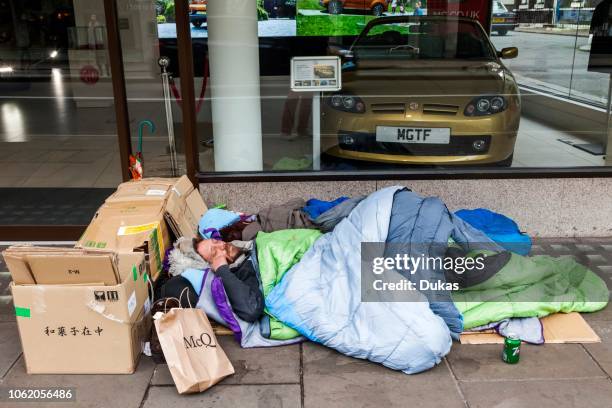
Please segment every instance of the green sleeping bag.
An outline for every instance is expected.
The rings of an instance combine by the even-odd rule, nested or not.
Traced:
[[[301,259],[304,254],[322,234],[318,230],[308,229],[289,229],[269,233],[259,232],[256,238],[256,243],[259,271],[263,289],[264,299],[281,279],[288,270]],[[270,316],[270,339],[285,340],[297,337],[300,333],[285,325],[272,316]]]
[[[603,308],[608,304],[609,291],[604,281],[593,272],[570,257],[555,258],[543,255],[539,256],[527,257],[512,253],[510,260],[500,271],[482,283],[453,293],[453,299],[456,306],[463,315],[465,330],[488,323],[514,317],[540,317],[559,312],[593,312]]]

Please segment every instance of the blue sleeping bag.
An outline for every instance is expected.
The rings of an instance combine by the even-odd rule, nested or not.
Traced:
[[[433,367],[449,352],[452,343],[450,325],[455,333],[462,330],[461,317],[452,304],[430,303],[425,296],[415,290],[416,299],[409,301],[361,301],[361,244],[365,242],[385,243],[390,239],[396,243],[417,241],[424,242],[440,241],[446,243],[450,237],[460,245],[470,248],[470,243],[487,241],[495,248],[500,248],[484,235],[450,213],[439,199],[421,197],[397,186],[378,190],[359,203],[333,230],[319,238],[296,265],[291,268],[266,298],[266,309],[278,319],[311,340],[332,348],[346,355],[369,360],[409,374],[420,372]],[[422,271],[424,278],[443,279],[443,271]],[[393,206],[397,191],[402,199],[393,211]],[[394,224],[391,232],[391,218]]]
[[[330,232],[319,238],[296,265],[291,268],[266,298],[266,307],[271,314],[309,339],[335,349],[343,354],[373,361],[406,373],[416,373],[433,367],[449,352],[452,342],[448,327],[443,320],[432,312],[426,299],[409,302],[361,302],[361,259],[360,250],[362,242],[386,242],[394,193],[402,187],[391,187],[373,193],[357,205],[353,211]]]
[[[490,238],[509,251],[525,256],[529,254],[532,243],[529,236],[520,232],[519,228],[515,221],[504,215],[482,208],[471,210],[463,209],[454,213],[459,217],[475,228],[482,231]]]

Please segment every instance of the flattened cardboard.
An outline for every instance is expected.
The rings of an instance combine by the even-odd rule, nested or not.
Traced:
[[[37,284],[91,284],[97,282],[101,282],[105,285],[117,285],[119,281],[118,273],[115,268],[112,254],[93,254],[89,253],[77,254],[52,254],[45,253],[39,254],[35,253],[26,255],[26,259],[33,277]]]
[[[29,266],[25,259],[25,255],[34,253],[38,254],[47,253],[55,254],[62,253],[81,253],[83,250],[69,248],[51,247],[36,247],[28,245],[19,245],[17,246],[12,246],[3,251],[2,255],[11,273],[12,280],[17,284],[34,284],[36,283]]]
[[[599,337],[579,313],[573,312],[568,314],[562,313],[558,313],[547,316],[541,319],[544,332],[545,343],[559,344],[560,343],[598,343],[602,341]],[[504,344],[504,338],[496,333],[493,329],[482,332],[465,332],[460,335],[460,344]]]
[[[568,314],[559,313],[548,316],[543,319],[544,335],[546,343],[597,343],[602,342],[600,338],[585,320],[580,313],[573,312]]]
[[[140,253],[119,254],[118,267],[124,280],[121,284],[113,286],[89,285],[11,285],[17,317],[17,322],[25,359],[27,372],[33,374],[124,374],[133,373],[139,359],[141,346],[150,323],[148,305],[148,286],[144,273],[144,255]]]
[[[23,255],[7,252],[9,251],[4,251],[2,255],[9,271],[10,271],[12,280],[17,284],[35,284],[35,280]]]

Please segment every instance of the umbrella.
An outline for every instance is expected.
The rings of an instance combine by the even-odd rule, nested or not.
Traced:
[[[138,132],[138,149],[136,153],[130,155],[129,160],[129,169],[133,180],[139,180],[143,178],[144,169],[143,166],[142,143],[143,141],[143,130],[145,126],[149,126],[151,133],[155,133],[155,126],[153,122],[149,120],[145,120],[139,123]]]

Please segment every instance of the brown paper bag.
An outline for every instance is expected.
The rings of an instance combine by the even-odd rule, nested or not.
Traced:
[[[233,366],[218,343],[208,318],[201,309],[173,308],[155,321],[155,325],[161,347],[179,394],[201,392],[209,388],[234,372]]]

